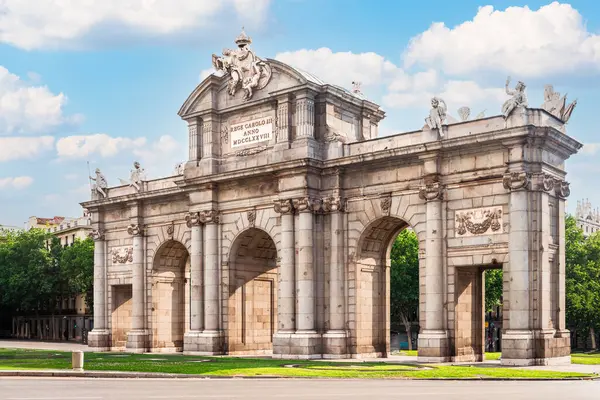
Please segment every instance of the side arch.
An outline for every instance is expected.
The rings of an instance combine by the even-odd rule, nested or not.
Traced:
[[[171,239],[166,241],[159,246],[154,254],[150,274],[151,299],[150,303],[151,307],[149,316],[150,321],[152,350],[159,352],[177,352],[183,350],[183,337],[189,326],[189,304],[190,294],[189,287],[190,259],[188,250],[184,244],[179,241]]]
[[[349,262],[348,269],[349,287],[356,289],[350,292],[349,301],[349,316],[351,337],[350,344],[352,353],[368,355],[385,356],[390,352],[390,255],[395,237],[404,229],[414,230],[419,242],[419,271],[420,321],[424,316],[423,304],[425,297],[424,287],[425,269],[426,206],[416,192],[403,195],[385,196],[356,203],[356,208],[350,206],[348,218],[348,242]]]
[[[272,352],[272,343],[277,324],[278,251],[274,241],[266,231],[255,227],[249,227],[236,235],[229,249],[228,261],[228,285],[226,307],[227,322],[226,327],[228,354],[263,354]]]

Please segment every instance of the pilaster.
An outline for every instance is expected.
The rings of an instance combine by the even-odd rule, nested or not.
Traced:
[[[330,215],[331,226],[330,228],[331,236],[329,274],[329,329],[323,336],[323,358],[345,358],[349,357],[348,352],[347,336],[345,314],[346,307],[345,296],[344,242],[343,215],[345,208],[346,200],[338,196],[334,196],[323,199],[323,211]]]
[[[106,249],[105,234],[104,230],[99,228],[94,230],[90,233],[90,237],[94,240],[94,305],[94,327],[92,331],[88,333],[88,346],[96,351],[110,351],[110,334],[107,323],[107,314],[106,277]]]
[[[188,341],[188,354],[195,354],[208,355],[223,354],[224,337],[220,321],[219,290],[220,286],[218,256],[218,235],[219,213],[216,209],[202,210],[196,215],[190,218],[190,222],[204,224],[204,282],[204,324],[202,332],[196,331],[190,334],[194,338]],[[199,317],[197,317],[196,326],[199,324]]]
[[[433,154],[424,158],[424,183],[419,192],[420,199],[426,201],[426,216],[427,223],[425,253],[425,324],[419,336],[418,360],[424,362],[440,362],[449,361],[451,356],[449,338],[445,318],[444,298],[445,294],[445,285],[443,236],[442,209],[444,194],[444,188],[439,181],[439,162],[437,154]]]
[[[203,270],[202,266],[203,250],[203,235],[202,226],[198,212],[191,212],[186,215],[186,224],[191,230],[190,272],[190,330],[184,334],[184,353],[191,353],[200,351],[199,344],[201,334],[204,328],[204,323]]]

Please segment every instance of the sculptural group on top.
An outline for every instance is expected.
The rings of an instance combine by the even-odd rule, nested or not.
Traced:
[[[252,41],[242,29],[242,33],[236,38],[235,42],[238,46],[238,49],[224,49],[221,56],[213,54],[212,61],[214,68],[222,72],[231,77],[228,88],[228,93],[233,97],[240,88],[244,91],[243,99],[247,101],[252,98],[254,91],[264,88],[270,80],[272,75],[271,67],[263,60],[257,56],[249,47]]]
[[[566,95],[561,98],[560,93],[555,92],[552,85],[545,85],[544,96],[544,102],[541,108],[553,115],[564,123],[568,121],[574,109],[577,104],[577,100],[567,105],[566,100]],[[524,109],[528,107],[528,100],[525,92],[526,86],[522,81],[518,81],[513,90],[509,89],[511,78],[510,75],[505,82],[505,92],[511,97],[504,102],[502,106],[502,115],[506,119],[518,108]],[[443,99],[434,96],[431,100],[431,109],[429,115],[425,120],[431,130],[437,130],[440,138],[444,137],[443,126],[447,124],[447,119],[454,120],[447,112],[447,106]],[[469,118],[470,110],[468,107],[459,107],[458,114],[464,122]],[[480,112],[474,119],[479,119],[484,117],[484,112]]]

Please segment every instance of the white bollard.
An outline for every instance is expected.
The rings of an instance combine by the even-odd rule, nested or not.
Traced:
[[[73,351],[72,354],[72,369],[75,371],[81,372],[85,369],[83,369],[84,363],[84,353],[81,351]]]

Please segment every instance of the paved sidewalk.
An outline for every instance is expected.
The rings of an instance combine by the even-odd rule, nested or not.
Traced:
[[[2,339],[0,342],[0,348],[29,349],[49,350],[64,351],[72,351],[77,350],[87,352],[91,351],[87,345],[77,343],[65,342],[55,342],[35,341],[31,340],[29,341],[6,339]]]

